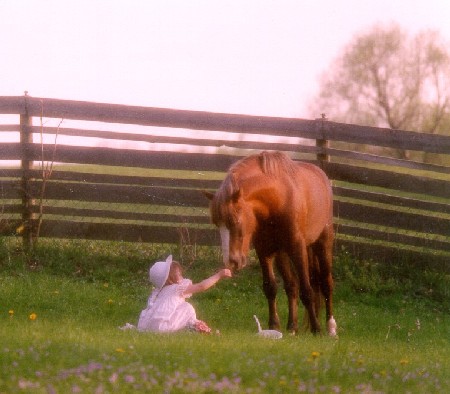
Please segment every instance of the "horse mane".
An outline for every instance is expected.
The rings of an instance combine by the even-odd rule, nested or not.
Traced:
[[[295,171],[295,162],[285,153],[277,151],[273,152],[263,151],[264,152],[244,158],[234,164],[230,167],[229,174],[231,174],[235,177],[238,177],[242,174],[246,174],[251,167],[254,167],[254,162],[256,158],[260,171],[269,176],[281,177],[286,175],[291,177]]]
[[[264,151],[259,155],[260,165],[264,173],[271,176],[277,176],[277,177],[285,175],[292,176],[295,171],[295,163],[287,154],[278,151],[274,152],[268,152]]]
[[[255,171],[255,160],[257,164],[256,169],[267,176],[281,178],[285,176],[292,177],[295,171],[295,162],[286,154],[282,152],[273,152],[263,151],[263,152],[243,158],[231,166],[226,177],[217,191],[215,195],[214,201],[211,207],[211,214],[213,222],[218,222],[223,216],[223,210],[226,206],[226,203],[231,199],[234,194],[240,190],[239,181],[252,171]]]

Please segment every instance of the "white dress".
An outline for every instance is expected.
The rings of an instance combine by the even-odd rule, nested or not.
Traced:
[[[165,286],[160,290],[154,290],[148,300],[147,308],[143,310],[140,315],[137,328],[141,331],[170,332],[178,331],[186,328],[192,325],[197,321],[195,310],[192,305],[184,300],[192,295],[184,293],[188,286],[192,284],[192,280],[184,279],[180,283]]]

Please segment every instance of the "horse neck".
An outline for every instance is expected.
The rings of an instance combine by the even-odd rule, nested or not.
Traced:
[[[252,204],[253,210],[261,216],[267,217],[281,209],[284,203],[284,195],[277,180],[260,173],[258,176],[250,177],[240,182],[245,194],[244,198],[248,203]]]

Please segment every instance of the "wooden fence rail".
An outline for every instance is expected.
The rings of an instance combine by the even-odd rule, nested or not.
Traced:
[[[212,113],[35,98],[25,97],[0,97],[0,114],[18,115],[18,122],[0,124],[0,160],[21,162],[21,166],[2,166],[0,174],[0,235],[6,236],[21,233],[27,246],[31,245],[38,230],[40,237],[102,239],[131,241],[179,243],[182,234],[189,233],[189,243],[219,245],[217,231],[209,222],[207,202],[200,190],[216,190],[229,166],[244,155],[262,150],[281,150],[289,153],[294,159],[311,161],[321,166],[334,182],[337,248],[345,247],[355,254],[380,260],[399,258],[433,261],[445,265],[450,259],[450,136],[437,135],[335,123],[322,119],[310,120]],[[426,163],[419,159],[400,159],[394,153],[400,150],[429,155],[437,159]],[[16,133],[20,136],[13,142],[2,141],[2,132]],[[63,122],[57,126],[47,124],[53,119]],[[49,163],[55,163],[51,173]],[[371,146],[360,150],[359,145]]]

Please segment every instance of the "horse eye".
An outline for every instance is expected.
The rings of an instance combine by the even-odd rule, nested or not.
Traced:
[[[241,224],[242,220],[242,218],[240,214],[238,213],[240,212],[234,212],[234,214],[232,216],[232,220],[233,224],[237,226]]]

